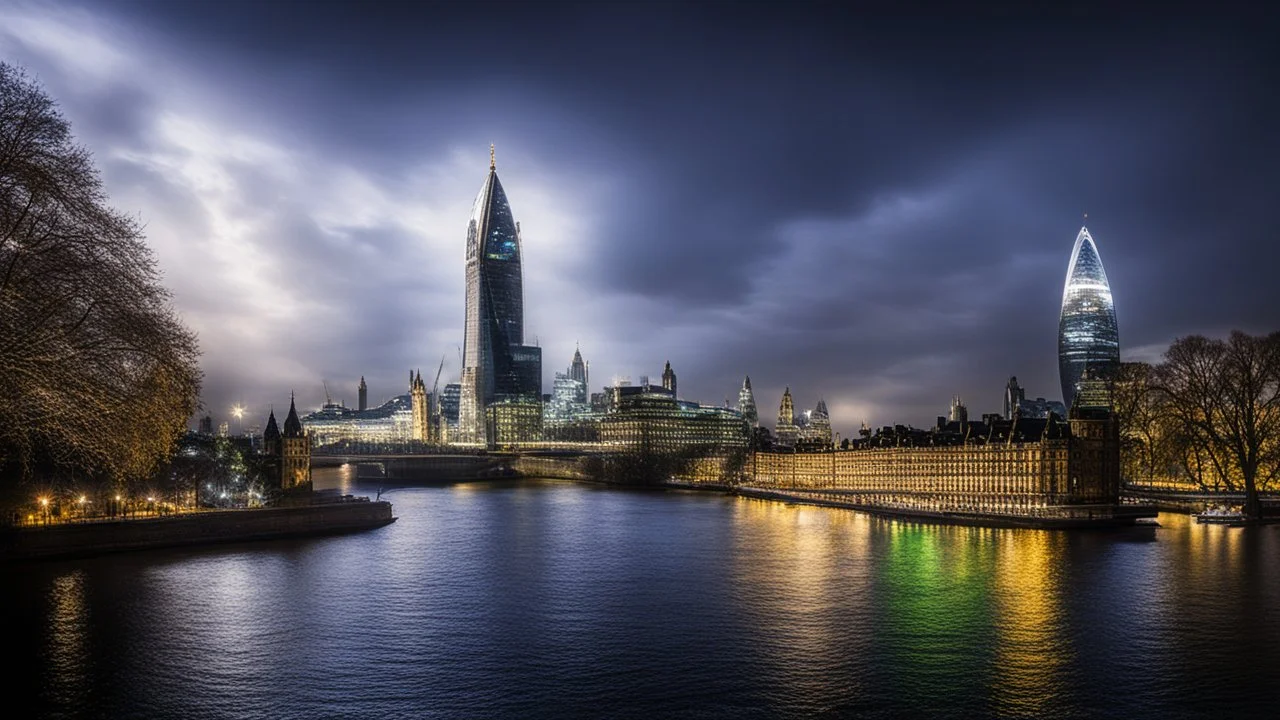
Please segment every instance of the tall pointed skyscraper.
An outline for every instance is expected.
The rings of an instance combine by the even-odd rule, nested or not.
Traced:
[[[586,364],[583,359],[580,352],[580,348],[576,347],[574,355],[568,370],[568,377],[573,380],[580,382],[581,386],[578,391],[576,400],[582,403],[586,403],[589,398],[589,379]]]
[[[1064,405],[1070,410],[1074,399],[1077,385],[1086,367],[1104,377],[1119,365],[1118,327],[1110,287],[1095,243],[1086,227],[1081,227],[1075,242],[1065,283],[1061,312],[1059,334],[1059,354],[1060,376]]]
[[[779,411],[774,433],[776,442],[779,446],[788,447],[793,447],[798,439],[798,429],[795,423],[795,417],[792,397],[788,386],[784,391],[780,405]]]
[[[459,418],[459,441],[465,443],[487,443],[485,407],[496,400],[511,399],[539,400],[541,393],[541,349],[524,345],[522,255],[519,223],[515,221],[504,190],[497,176],[494,152],[491,144],[491,164],[486,180],[476,199],[467,229],[465,318]]]
[[[738,405],[738,409],[754,431],[759,425],[758,410],[754,397],[749,377],[750,376],[746,376],[739,394]]]

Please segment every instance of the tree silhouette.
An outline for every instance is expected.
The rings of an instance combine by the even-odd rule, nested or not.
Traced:
[[[11,501],[24,480],[71,476],[109,481],[137,479],[152,473],[167,456],[197,406],[200,378],[196,337],[177,319],[138,222],[108,207],[102,183],[88,150],[74,143],[69,124],[45,91],[16,67],[0,62],[0,398],[0,476]]]

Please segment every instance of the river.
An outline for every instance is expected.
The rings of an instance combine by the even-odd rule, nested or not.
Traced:
[[[344,536],[144,552],[0,568],[6,612],[9,706],[31,708],[20,717],[215,718],[848,717],[1275,717],[1280,689],[1280,527],[1236,528],[1197,525],[1184,515],[1161,514],[1161,528],[1102,531],[999,530],[911,523],[842,510],[791,505],[690,491],[628,491],[567,482],[524,480],[381,489],[400,519],[379,530]],[[317,470],[316,486],[375,496],[381,488],[359,485],[346,468]]]

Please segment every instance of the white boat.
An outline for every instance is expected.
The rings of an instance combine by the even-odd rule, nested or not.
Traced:
[[[1245,520],[1245,516],[1238,509],[1225,506],[1214,506],[1194,515],[1198,523],[1215,524],[1228,524],[1241,522]]]

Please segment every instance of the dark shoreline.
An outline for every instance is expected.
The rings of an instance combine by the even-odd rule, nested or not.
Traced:
[[[0,533],[0,562],[7,563],[92,557],[107,554],[165,548],[344,534],[379,528],[394,522],[391,502],[362,500],[267,508],[207,511],[151,518],[60,524],[50,526],[9,528]]]

